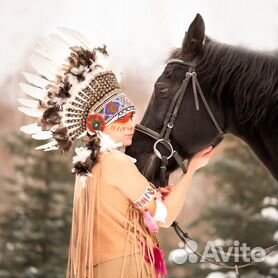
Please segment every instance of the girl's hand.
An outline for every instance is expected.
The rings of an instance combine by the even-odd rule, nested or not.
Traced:
[[[161,199],[163,200],[170,194],[171,190],[171,185],[169,185],[165,187],[160,187],[159,190],[160,196],[161,194]]]
[[[188,171],[190,171],[193,173],[202,167],[206,166],[213,155],[214,154],[214,150],[212,146],[210,146],[206,148],[195,154],[191,160],[189,164]]]

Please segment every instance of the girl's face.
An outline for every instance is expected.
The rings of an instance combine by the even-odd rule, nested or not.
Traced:
[[[132,119],[134,113],[130,113],[128,114],[109,125],[105,127],[103,132],[107,134],[117,143],[122,143],[124,147],[130,146],[132,144],[132,140],[135,129],[135,124]]]

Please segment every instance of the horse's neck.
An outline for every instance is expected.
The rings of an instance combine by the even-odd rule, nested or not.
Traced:
[[[234,135],[240,138],[247,143],[264,165],[278,181],[278,129],[264,128],[263,126],[260,128],[255,128],[250,125],[240,129],[235,127],[231,128],[230,132]]]
[[[226,122],[226,131],[231,133],[245,141],[277,180],[278,178],[278,128],[276,120],[277,118],[277,109],[276,103],[278,98],[274,98],[274,94],[277,94],[278,88],[278,84],[272,73],[278,70],[273,64],[269,64],[268,71],[264,71],[260,68],[261,72],[257,71],[255,76],[249,75],[248,88],[243,87],[245,82],[241,81],[242,91],[237,87],[238,92],[235,94],[234,88],[238,81],[238,76],[231,75],[224,89],[226,97],[225,99],[226,103],[222,103],[222,108],[224,107]],[[245,113],[248,108],[253,109],[252,113],[247,113],[248,115],[247,122],[243,125],[241,117],[237,112],[240,104],[245,104]],[[253,97],[256,97],[256,93],[263,103],[262,104],[264,109],[260,109],[264,113],[259,122],[256,122],[256,118],[260,118],[259,110],[257,110],[258,105],[260,105],[259,101],[255,104],[251,100],[250,104],[253,104],[250,108],[247,102]],[[268,83],[269,87],[259,87],[259,90],[251,85],[258,84],[265,84]],[[249,79],[251,78],[255,79],[256,83],[252,84]],[[264,94],[264,98],[261,99],[261,94]],[[274,69],[271,71],[270,65]],[[269,62],[271,58],[267,58]]]

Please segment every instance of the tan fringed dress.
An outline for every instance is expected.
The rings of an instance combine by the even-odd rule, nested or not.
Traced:
[[[106,182],[105,177],[108,173],[103,173],[102,164],[103,160],[107,153],[103,153],[99,163],[92,169],[92,177],[88,177],[86,186],[82,185],[80,178],[76,178],[74,197],[71,238],[70,243],[67,273],[66,278],[134,278],[157,277],[154,268],[154,262],[153,247],[156,243],[155,239],[148,231],[143,222],[142,212],[135,208],[130,200],[116,187]],[[149,258],[150,263],[145,260],[146,254]]]

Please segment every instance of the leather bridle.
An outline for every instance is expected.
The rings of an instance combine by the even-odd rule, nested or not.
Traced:
[[[197,75],[195,71],[196,65],[196,59],[191,62],[186,62],[182,60],[177,59],[173,59],[168,61],[167,65],[172,64],[178,64],[183,65],[189,67],[186,73],[181,85],[178,90],[175,94],[171,102],[167,113],[164,122],[162,130],[159,133],[151,129],[140,124],[136,124],[136,130],[147,135],[155,140],[153,147],[154,152],[159,159],[161,159],[160,172],[160,177],[162,184],[166,184],[166,171],[169,160],[173,157],[177,163],[184,173],[186,173],[188,164],[185,165],[181,156],[173,147],[170,139],[170,135],[174,127],[176,118],[178,114],[181,104],[186,92],[190,80],[192,80],[192,85],[194,97],[196,111],[200,110],[199,109],[199,102],[198,95],[199,95],[206,109],[211,120],[218,131],[221,138],[223,137],[224,133],[217,121],[207,102],[197,78]],[[162,144],[169,151],[169,155],[162,154],[159,150],[157,145]]]

